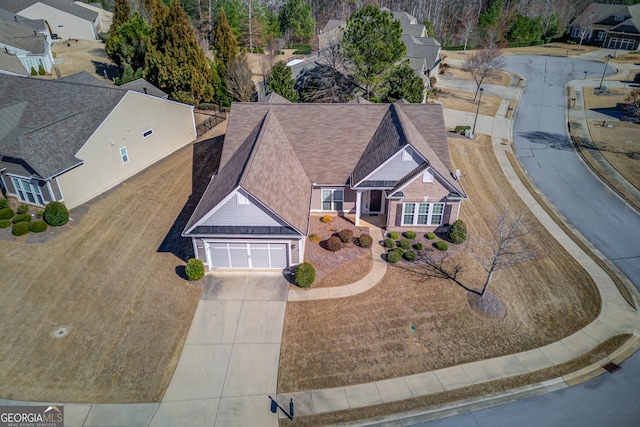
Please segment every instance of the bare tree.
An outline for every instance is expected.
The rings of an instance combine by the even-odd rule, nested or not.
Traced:
[[[474,52],[464,61],[462,69],[467,72],[469,72],[477,85],[474,100],[475,102],[480,87],[485,79],[496,76],[500,68],[504,67],[504,59],[502,55],[502,49],[496,46],[490,46],[490,47]]]
[[[476,26],[478,20],[476,11],[474,6],[464,9],[462,16],[456,16],[456,18],[459,22],[459,33],[462,38],[464,42],[464,51],[466,52],[468,41]]]
[[[633,89],[625,99],[625,103],[626,103],[624,107],[627,112],[636,120],[640,120],[640,89]]]
[[[225,82],[226,84],[227,90],[236,101],[247,102],[251,100],[255,92],[255,86],[252,80],[252,74],[248,64],[246,55],[244,52],[231,60],[227,65]]]
[[[592,30],[595,17],[595,11],[588,12],[586,11],[581,15],[579,16],[574,23],[574,27],[578,29],[579,41],[580,39],[579,45],[581,46],[585,38],[590,34]]]
[[[534,259],[538,256],[535,248],[528,244],[524,237],[534,232],[536,227],[533,219],[528,212],[522,212],[514,216],[507,210],[502,213],[491,229],[490,236],[485,238],[476,238],[472,248],[472,253],[486,271],[487,275],[480,295],[484,297],[495,272],[525,261]]]

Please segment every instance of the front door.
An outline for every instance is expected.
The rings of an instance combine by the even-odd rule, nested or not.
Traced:
[[[380,190],[371,190],[370,192],[370,196],[369,211],[372,212],[378,213],[381,211],[382,191]]]

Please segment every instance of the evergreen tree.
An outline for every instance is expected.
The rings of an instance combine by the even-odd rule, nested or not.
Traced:
[[[115,0],[112,23],[110,28],[110,32],[114,33],[119,27],[121,25],[128,21],[131,13],[129,1],[127,0]]]
[[[280,28],[290,41],[297,42],[302,42],[306,43],[314,35],[315,23],[313,18],[310,4],[302,0],[288,0],[280,11],[279,16]]]
[[[269,90],[278,94],[292,102],[297,102],[298,98],[298,94],[295,88],[295,82],[292,78],[291,69],[282,61],[280,61],[274,65],[272,69],[272,73],[267,82]]]
[[[404,56],[406,48],[401,39],[402,29],[399,21],[395,20],[390,12],[382,11],[371,5],[366,5],[351,16],[347,22],[342,44],[343,54],[350,64],[353,76],[365,91],[367,100],[380,87],[385,77],[394,67],[397,62]]]
[[[213,36],[213,45],[217,56],[222,62],[226,64],[238,54],[238,45],[225,14],[224,9],[221,9],[217,20]]]
[[[487,39],[487,45],[491,45],[502,39],[506,29],[503,25],[504,17],[503,10],[504,4],[504,0],[492,0],[488,8],[480,14],[478,21],[478,27]]]
[[[198,44],[188,18],[178,1],[173,1],[168,8],[158,5],[153,12],[151,44],[146,54],[146,66],[143,76],[153,84],[170,94],[171,98],[181,102],[196,104],[202,101],[212,101],[214,93],[213,83],[214,73],[202,50]]]
[[[387,90],[383,99],[384,102],[394,102],[398,100],[403,99],[411,103],[421,103],[424,93],[424,82],[406,62],[393,69],[389,76],[387,83]]]
[[[107,55],[118,65],[121,74],[128,65],[132,69],[134,73],[145,67],[145,59],[151,36],[151,27],[144,20],[138,12],[136,11],[130,19],[122,24],[114,31],[112,30],[105,47]]]
[[[525,42],[529,41],[540,40],[543,32],[542,26],[540,18],[531,18],[518,14],[517,15],[514,22],[507,34],[507,40],[513,42]]]

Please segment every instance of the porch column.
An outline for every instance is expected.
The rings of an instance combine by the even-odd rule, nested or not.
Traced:
[[[360,225],[361,205],[362,192],[361,191],[357,191],[356,195],[355,218],[355,225],[358,226]]]

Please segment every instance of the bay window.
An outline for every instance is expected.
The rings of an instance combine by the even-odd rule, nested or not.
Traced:
[[[444,203],[403,203],[402,225],[408,225],[438,226],[442,223],[444,208]]]

